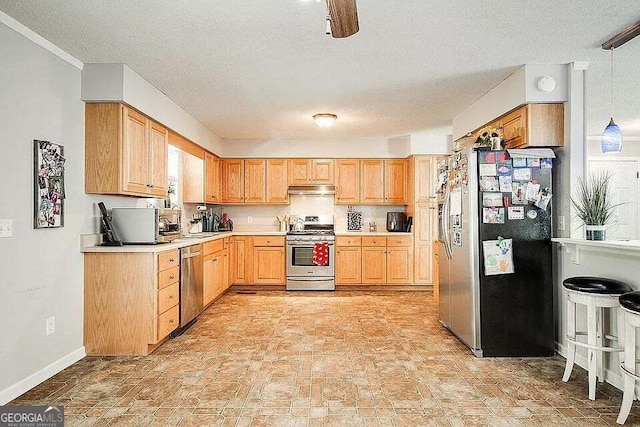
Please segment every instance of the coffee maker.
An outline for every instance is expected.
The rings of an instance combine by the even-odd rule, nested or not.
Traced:
[[[386,229],[389,232],[402,232],[406,231],[406,224],[407,218],[405,212],[387,212]]]

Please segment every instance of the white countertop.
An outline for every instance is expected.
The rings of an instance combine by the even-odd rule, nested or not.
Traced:
[[[214,234],[208,233],[203,233],[202,236],[192,235],[183,238],[177,239],[170,243],[164,243],[153,245],[135,245],[113,246],[85,246],[80,250],[84,253],[157,253],[203,243],[228,237],[235,236],[285,236],[287,232],[273,231],[252,231],[242,230],[244,231],[222,232]],[[371,232],[337,231],[336,236],[412,236],[412,233],[402,232],[386,232],[388,231]]]
[[[580,264],[580,251],[600,252],[611,254],[615,256],[640,256],[640,240],[612,240],[596,241],[574,238],[552,238],[551,240],[563,246],[570,255],[574,264]]]

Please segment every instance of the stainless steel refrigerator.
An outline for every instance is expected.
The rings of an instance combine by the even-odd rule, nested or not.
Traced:
[[[450,156],[445,181],[443,202],[440,208],[439,252],[440,322],[461,340],[477,357],[528,356],[552,356],[554,352],[554,324],[551,240],[551,214],[552,158],[523,157],[513,158],[505,151],[482,151],[466,149]],[[494,271],[493,247],[506,242],[510,245],[499,265],[505,273]]]

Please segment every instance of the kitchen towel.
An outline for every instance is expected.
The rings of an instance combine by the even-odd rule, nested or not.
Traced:
[[[329,262],[329,247],[328,243],[315,243],[313,249],[313,256],[312,261],[313,265],[318,266],[327,266]]]

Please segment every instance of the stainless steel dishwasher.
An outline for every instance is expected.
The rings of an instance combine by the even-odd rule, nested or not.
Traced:
[[[203,264],[202,245],[198,244],[187,247],[181,249],[181,268],[180,295],[180,327],[183,328],[187,325],[199,315],[203,309]]]

